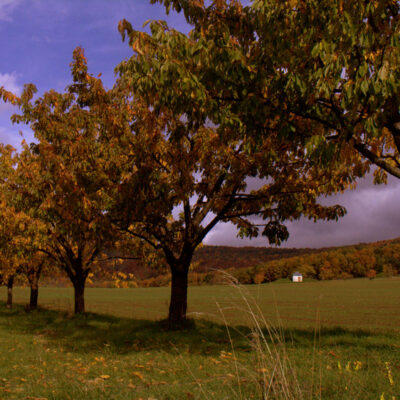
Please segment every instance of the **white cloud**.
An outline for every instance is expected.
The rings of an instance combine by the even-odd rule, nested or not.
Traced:
[[[0,0],[0,20],[7,21],[12,21],[11,15],[16,6],[20,3],[20,0]]]
[[[17,81],[18,77],[16,73],[12,72],[13,73],[3,73],[5,74],[0,73],[0,87],[4,87],[7,90],[17,95],[20,95],[22,91],[22,87],[18,85]],[[0,100],[0,116],[4,117],[7,116],[7,119],[14,113],[17,111],[15,106],[11,105],[10,103],[6,103]]]
[[[10,91],[15,94],[20,94],[22,88],[18,85],[17,80],[17,74],[14,72],[10,73],[3,73],[5,74],[0,73],[0,87],[3,86],[6,90]]]

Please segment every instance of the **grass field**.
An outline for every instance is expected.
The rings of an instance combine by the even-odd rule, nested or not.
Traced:
[[[7,311],[0,303],[0,398],[31,399],[238,399],[263,398],[270,387],[269,398],[316,399],[400,399],[400,279],[359,280],[308,282],[302,284],[280,283],[246,287],[241,289],[225,286],[190,287],[189,292],[189,311],[197,327],[181,332],[168,332],[159,321],[167,315],[169,288],[133,289],[86,289],[88,315],[75,317],[70,315],[72,308],[72,289],[40,288],[39,304],[47,309],[27,314],[21,305]],[[260,331],[256,329],[254,316],[263,317],[279,329],[266,342],[259,335],[268,335],[267,330]],[[22,304],[28,300],[28,289],[15,288],[15,302]],[[6,297],[2,288],[0,296]]]

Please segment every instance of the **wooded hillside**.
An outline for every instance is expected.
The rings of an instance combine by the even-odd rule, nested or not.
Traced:
[[[193,285],[212,284],[221,282],[221,270],[225,271],[244,284],[262,283],[284,278],[289,278],[294,271],[300,271],[305,277],[319,280],[342,279],[357,277],[368,277],[372,278],[378,275],[392,276],[400,274],[400,238],[396,239],[348,246],[315,249],[311,248],[234,247],[224,246],[202,246],[196,253],[192,264],[189,281]],[[129,286],[164,286],[170,284],[170,277],[166,266],[159,266],[152,269],[138,260],[114,259],[103,264],[103,273],[94,277],[91,286],[115,285],[124,287]],[[62,284],[63,280],[61,276],[54,282]]]

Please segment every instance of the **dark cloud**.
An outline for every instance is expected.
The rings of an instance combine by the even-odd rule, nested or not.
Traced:
[[[339,204],[347,208],[347,214],[338,221],[319,221],[315,223],[304,218],[287,224],[290,234],[290,238],[282,247],[320,247],[337,246],[365,242],[369,242],[400,237],[400,211],[399,207],[400,191],[400,180],[390,177],[387,185],[374,185],[372,176],[369,176],[359,182],[356,189],[347,191],[341,194],[322,199],[322,203],[328,205]],[[269,246],[267,239],[262,237],[250,240],[237,238],[237,231],[232,224],[227,223],[218,225],[207,237],[204,243],[212,245],[253,246]],[[252,186],[257,186],[253,181]]]

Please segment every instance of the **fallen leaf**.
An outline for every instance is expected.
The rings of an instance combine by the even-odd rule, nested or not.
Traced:
[[[144,377],[143,376],[140,372],[134,371],[131,373],[136,376],[143,381],[144,381]]]

